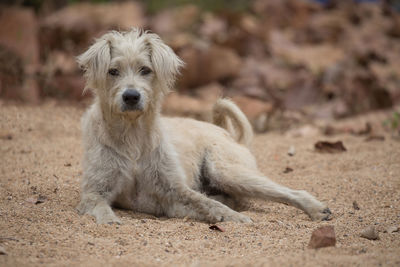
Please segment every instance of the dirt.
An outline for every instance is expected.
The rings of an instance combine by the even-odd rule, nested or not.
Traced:
[[[255,221],[248,224],[223,222],[219,224],[225,231],[212,230],[207,223],[177,219],[160,218],[124,210],[115,211],[122,221],[123,225],[97,225],[91,216],[79,216],[75,210],[79,197],[79,180],[82,175],[80,163],[82,154],[79,121],[84,108],[49,102],[39,106],[0,105],[0,245],[8,253],[0,256],[0,266],[25,266],[46,265],[50,266],[147,265],[201,266],[218,265],[240,266],[317,265],[400,266],[400,232],[384,233],[385,228],[400,226],[400,142],[385,133],[385,140],[364,141],[365,137],[344,134],[331,137],[317,135],[298,137],[289,137],[275,132],[256,136],[253,149],[261,170],[271,178],[289,187],[307,190],[328,204],[335,216],[329,222],[313,222],[302,212],[290,206],[260,201],[252,201],[249,210],[243,212]],[[334,225],[337,241],[335,247],[316,249],[307,248],[313,230],[324,225]],[[342,141],[347,151],[335,154],[317,153],[314,149],[314,143],[321,141]],[[360,237],[360,232],[368,226],[374,226],[379,233],[380,240],[369,240]],[[295,147],[297,153],[291,157],[286,153],[291,145]],[[354,200],[358,204],[359,210],[353,208]],[[284,173],[289,166],[293,171]]]

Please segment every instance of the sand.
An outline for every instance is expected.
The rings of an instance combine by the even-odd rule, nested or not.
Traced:
[[[219,224],[226,232],[210,230],[207,223],[155,217],[123,210],[116,210],[124,225],[97,225],[91,216],[79,216],[74,209],[79,199],[79,180],[82,174],[80,163],[82,154],[79,121],[84,108],[49,102],[37,107],[0,104],[0,245],[7,255],[0,255],[0,266],[72,266],[127,265],[220,266],[275,266],[279,265],[308,266],[320,265],[400,266],[400,232],[384,233],[389,226],[400,226],[400,143],[386,134],[384,141],[365,142],[363,137],[345,134],[328,137],[319,134],[294,137],[273,133],[256,136],[253,149],[258,161],[260,169],[272,179],[292,188],[307,190],[328,204],[335,216],[329,222],[312,222],[304,213],[290,206],[260,201],[252,201],[249,210],[243,212],[255,221],[248,224],[223,222]],[[313,230],[324,225],[334,225],[337,241],[336,247],[313,249],[306,248]],[[336,154],[323,154],[315,152],[313,146],[319,140],[342,140],[348,151]],[[360,237],[360,232],[372,224],[379,231],[380,239],[373,241]],[[290,146],[294,146],[296,153],[291,157],[286,154]],[[292,168],[293,172],[283,173],[286,167]],[[359,210],[354,209],[353,201],[358,202]],[[33,204],[40,196],[43,203]]]

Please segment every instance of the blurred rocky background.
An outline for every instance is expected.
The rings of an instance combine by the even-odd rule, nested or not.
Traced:
[[[286,130],[311,120],[343,118],[379,109],[390,109],[400,104],[400,1],[360,1],[252,0],[221,0],[191,1],[187,0],[109,1],[27,0],[12,1],[2,0],[0,7],[0,97],[5,101],[39,104],[49,98],[68,103],[79,103],[87,101],[91,97],[82,94],[84,83],[81,72],[75,61],[75,57],[84,51],[95,38],[110,30],[126,30],[134,26],[150,30],[159,34],[186,63],[176,86],[176,91],[165,100],[164,112],[168,114],[190,116],[200,119],[207,119],[210,108],[219,96],[231,97],[244,111],[259,133],[272,129]]]

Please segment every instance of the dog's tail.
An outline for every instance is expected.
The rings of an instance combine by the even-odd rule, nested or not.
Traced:
[[[227,130],[231,135],[234,138],[240,143],[248,147],[250,146],[253,138],[253,132],[252,127],[250,123],[244,114],[237,105],[230,100],[226,99],[219,99],[216,103],[213,108],[213,123]]]

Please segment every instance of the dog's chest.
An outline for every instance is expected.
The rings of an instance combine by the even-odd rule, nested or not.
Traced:
[[[153,177],[147,177],[148,175],[141,173],[135,176],[136,181],[136,185],[134,193],[132,197],[132,202],[133,210],[140,212],[153,214],[156,215],[162,215],[162,210],[161,206],[158,202],[154,192],[156,188]]]
[[[162,215],[162,209],[160,204],[157,200],[154,193],[156,189],[155,180],[148,171],[149,167],[148,165],[141,162],[137,162],[131,161],[129,171],[130,175],[129,179],[125,180],[122,187],[121,191],[116,197],[115,203],[122,208],[131,209],[135,211],[157,215]]]

